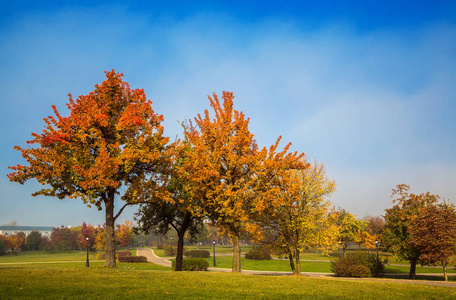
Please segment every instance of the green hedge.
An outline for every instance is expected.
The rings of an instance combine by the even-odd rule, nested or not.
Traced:
[[[185,253],[185,256],[191,258],[209,258],[210,256],[210,252],[206,250],[190,250]]]
[[[206,271],[209,266],[209,262],[202,258],[185,258],[183,259],[182,270],[185,271]],[[172,260],[172,269],[175,270],[176,260]]]
[[[145,263],[147,262],[147,258],[143,256],[119,256],[118,259],[119,262],[132,263]]]

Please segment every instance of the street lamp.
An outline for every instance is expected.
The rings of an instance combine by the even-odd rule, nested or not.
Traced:
[[[89,237],[86,237],[86,244],[87,256],[86,263],[86,267],[89,267]]]
[[[217,266],[216,265],[215,250],[215,246],[216,242],[214,241],[212,242],[213,246],[213,267]]]
[[[379,250],[380,242],[377,240],[375,240],[377,255],[377,261],[379,261]]]
[[[338,241],[339,245],[339,254],[340,252],[339,257],[342,257],[342,241],[340,240]]]
[[[171,239],[171,256],[173,256],[173,244],[172,243],[173,237],[169,238]]]

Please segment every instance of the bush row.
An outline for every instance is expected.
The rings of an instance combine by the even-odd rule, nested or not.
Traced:
[[[184,260],[183,258],[182,269],[184,271],[206,271],[209,265],[208,261],[202,258],[185,258]],[[176,260],[172,260],[172,269],[175,270],[176,262]]]
[[[269,250],[263,247],[254,247],[244,255],[246,259],[255,260],[271,260],[272,258],[270,254]]]
[[[118,259],[119,262],[132,263],[145,263],[147,262],[147,258],[143,256],[119,256]]]
[[[344,256],[335,261],[331,262],[331,270],[339,277],[355,277],[359,278],[368,277],[381,277],[384,273],[384,268],[387,263],[387,259],[383,260],[377,260],[376,255],[367,253],[351,253]]]

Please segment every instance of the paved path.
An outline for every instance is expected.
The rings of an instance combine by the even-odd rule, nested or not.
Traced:
[[[152,249],[148,248],[138,248],[137,251],[137,255],[146,257],[148,261],[162,266],[171,267],[172,265],[171,261],[170,261],[167,259],[161,258],[155,255],[155,254]]]
[[[386,281],[404,283],[422,284],[429,285],[452,287],[456,288],[456,282],[433,281],[423,280],[398,279],[378,278],[358,278],[334,277],[334,273],[324,273],[302,272],[301,275],[308,277],[324,277],[331,278],[335,280],[340,280],[351,281],[355,280],[360,281]],[[152,249],[148,248],[139,248],[137,254],[141,256],[145,256],[149,261],[159,265],[171,267],[171,262],[167,258],[163,258],[156,256]],[[283,276],[285,275],[290,276],[294,274],[291,272],[269,271],[243,270],[242,271],[243,274],[260,275],[264,275]],[[231,272],[231,269],[217,268],[208,268],[209,271],[224,272]],[[438,274],[418,274],[421,275],[425,275],[434,276]],[[408,274],[387,274],[390,275],[409,275]]]

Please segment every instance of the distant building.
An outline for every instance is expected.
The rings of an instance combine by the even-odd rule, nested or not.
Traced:
[[[38,231],[40,234],[49,238],[53,227],[43,226],[0,226],[0,235],[3,235],[8,236],[13,234],[17,234],[19,232],[24,232],[27,237],[32,231]]]

